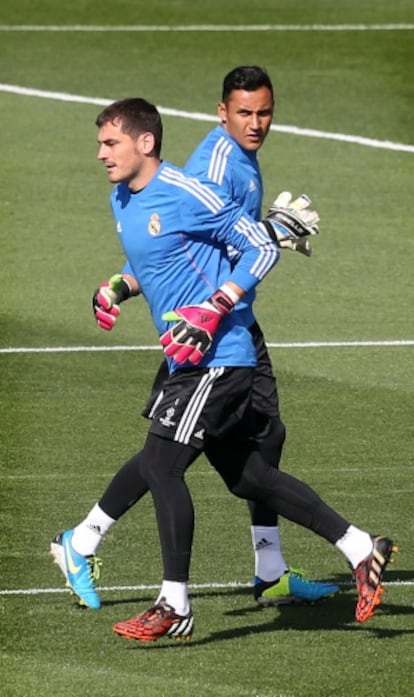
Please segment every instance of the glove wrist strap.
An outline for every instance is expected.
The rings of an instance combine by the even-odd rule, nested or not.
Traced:
[[[130,298],[131,294],[131,287],[127,280],[123,278],[121,274],[116,274],[110,278],[108,283],[110,288],[116,295],[116,303],[118,304]]]
[[[234,306],[239,299],[238,295],[226,284],[224,284],[210,297],[209,301],[214,307],[221,315],[227,315],[233,310]]]
[[[123,302],[131,297],[131,288],[128,282],[124,279],[123,278],[119,285],[118,295],[119,297],[119,303]]]
[[[262,224],[270,238],[276,243],[279,248],[280,246],[280,241],[277,236],[276,231],[277,226],[272,222],[268,220],[264,219],[259,222]]]

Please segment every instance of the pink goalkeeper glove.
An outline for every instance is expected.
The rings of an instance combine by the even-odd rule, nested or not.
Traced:
[[[110,331],[113,327],[120,312],[119,304],[130,297],[130,287],[120,274],[116,274],[107,281],[101,284],[98,289],[94,292],[92,303],[94,314],[99,327],[105,330]]]
[[[199,363],[211,347],[221,320],[233,309],[235,302],[221,288],[206,301],[199,305],[184,306],[163,314],[162,319],[178,323],[165,332],[160,338],[166,356],[172,357],[179,365],[188,361],[194,365]]]

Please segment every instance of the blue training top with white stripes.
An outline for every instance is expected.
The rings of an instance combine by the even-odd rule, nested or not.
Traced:
[[[222,126],[218,126],[211,130],[195,149],[185,165],[185,171],[192,176],[203,178],[207,177],[209,181],[217,183],[230,198],[244,208],[249,215],[257,221],[261,218],[263,195],[263,184],[256,151],[248,151],[241,147],[236,140],[232,138]],[[237,312],[243,311],[249,326],[255,321],[252,305],[255,298],[255,292],[253,288],[236,307]],[[229,247],[228,252],[229,258],[234,264],[240,256],[236,249]]]
[[[202,303],[226,280],[232,280],[246,291],[252,290],[279,259],[279,251],[266,232],[216,185],[212,183],[207,186],[200,181],[185,174],[183,170],[164,161],[146,187],[137,193],[132,193],[124,183],[118,184],[112,191],[111,202],[118,232],[127,261],[123,271],[132,273],[148,303],[155,326],[161,335],[170,325],[162,319],[163,313],[185,305]],[[254,366],[257,361],[244,313],[232,312],[223,320],[212,348],[199,365],[204,366]],[[237,265],[232,270],[226,253],[229,245],[241,254]],[[170,370],[178,366],[170,361]]]

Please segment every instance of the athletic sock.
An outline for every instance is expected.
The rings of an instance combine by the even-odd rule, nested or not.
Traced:
[[[105,513],[97,503],[95,505],[84,520],[74,528],[74,533],[72,539],[72,544],[76,552],[84,556],[91,556],[95,555],[99,545],[106,534],[116,521]]]
[[[353,568],[355,569],[361,561],[367,557],[371,553],[373,548],[373,544],[371,536],[366,532],[359,529],[352,525],[350,525],[343,536],[334,545],[343,553],[350,563]]]
[[[270,527],[266,526],[257,526],[251,526],[252,543],[255,556],[255,576],[264,581],[275,581],[288,571],[288,567],[282,553],[281,549],[280,534],[279,527],[275,526]]]
[[[162,586],[156,602],[157,605],[162,599],[175,610],[176,614],[184,616],[187,615],[190,610],[190,605],[188,595],[188,584],[184,582],[179,582],[163,580]]]

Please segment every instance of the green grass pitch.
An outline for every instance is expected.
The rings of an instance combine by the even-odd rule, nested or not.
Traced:
[[[346,697],[408,697],[412,695],[414,642],[413,467],[414,371],[413,367],[414,247],[411,200],[414,178],[412,111],[414,89],[409,70],[414,60],[414,7],[411,0],[313,0],[210,0],[98,1],[18,0],[0,7],[1,132],[0,473],[0,676],[2,697]],[[260,155],[267,205],[281,189],[309,193],[321,215],[321,231],[311,259],[287,253],[259,288],[256,312],[270,343],[288,435],[282,467],[307,481],[342,514],[365,529],[394,536],[401,550],[387,573],[383,602],[375,617],[362,626],[353,621],[355,594],[344,558],[323,540],[285,520],[281,522],[284,551],[290,565],[305,568],[311,577],[339,582],[342,593],[325,603],[309,607],[256,608],[250,586],[254,568],[246,504],[231,497],[203,457],[187,474],[196,509],[196,530],[190,583],[197,628],[190,643],[162,641],[149,647],[114,636],[111,625],[144,609],[156,598],[161,566],[154,512],[149,496],[120,521],[101,547],[103,608],[97,613],[81,610],[63,588],[61,575],[48,556],[49,541],[61,529],[72,526],[88,511],[120,464],[142,444],[147,425],[140,413],[162,354],[156,350],[72,350],[78,347],[156,346],[157,340],[144,304],[140,299],[124,305],[116,328],[110,335],[96,328],[90,306],[92,291],[117,270],[122,260],[108,205],[110,186],[97,159],[95,118],[101,107],[92,101],[142,95],[165,109],[214,116],[223,76],[236,64],[257,63],[268,68],[277,92],[275,124],[299,128],[272,131]],[[165,114],[164,157],[180,165],[213,123]],[[166,26],[221,25],[221,31],[165,31]],[[97,31],[34,30],[43,26],[94,25]],[[146,25],[145,31],[102,31],[119,26]],[[84,101],[54,99],[53,92],[86,97]],[[44,91],[46,97],[23,94],[21,88]],[[285,30],[259,30],[259,25],[285,25]],[[313,25],[336,25],[329,32]]]

